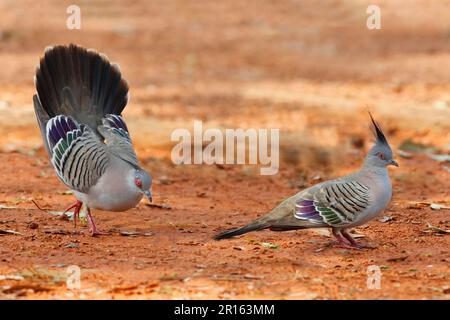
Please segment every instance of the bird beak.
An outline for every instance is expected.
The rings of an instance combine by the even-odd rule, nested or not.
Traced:
[[[147,190],[143,192],[144,194],[148,199],[151,204],[152,202],[152,195],[150,190]]]
[[[390,161],[389,159],[389,164],[394,166],[399,167],[399,166],[397,162],[395,160],[391,159]]]

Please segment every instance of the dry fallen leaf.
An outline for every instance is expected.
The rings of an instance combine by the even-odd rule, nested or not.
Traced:
[[[441,204],[433,203],[431,204],[430,205],[431,209],[436,210],[446,209],[450,209],[450,206],[443,205]]]
[[[277,249],[278,247],[278,245],[272,243],[266,242],[262,242],[261,245],[266,248],[273,249]]]
[[[65,244],[65,248],[78,248],[81,246],[77,243],[70,243],[66,245]]]
[[[353,230],[349,230],[351,231],[349,232],[354,239],[357,239],[366,237],[367,236],[361,233],[357,233],[353,228]]]
[[[450,155],[444,154],[434,154],[428,153],[427,155],[432,159],[439,162],[450,162]]]
[[[115,293],[137,290],[140,285],[141,284],[137,284],[133,285],[125,286],[115,287],[109,290],[109,292],[114,293]]]
[[[392,221],[395,219],[391,216],[383,216],[382,218],[377,221],[379,221],[383,223],[390,221]]]
[[[0,229],[0,234],[8,234],[19,235],[23,236],[23,234],[19,232],[13,230],[9,230],[8,228],[8,230]]]
[[[408,159],[413,157],[413,154],[409,152],[405,151],[399,149],[398,151],[397,149],[397,153],[400,157]]]
[[[431,203],[430,202],[422,201],[407,201],[408,205],[407,208],[410,209],[419,209],[427,207],[429,207]]]
[[[114,230],[110,230],[110,232],[117,232],[122,236],[129,236],[133,237],[144,236],[150,236],[154,235],[154,233],[149,231],[145,232],[133,231],[125,231],[127,230],[120,231]]]
[[[59,229],[46,229],[45,228],[44,233],[48,234],[65,235],[78,235],[82,234],[82,232],[77,230],[71,231]]]
[[[387,259],[388,262],[397,262],[406,260],[408,257],[406,254],[405,256],[393,257]]]
[[[73,215],[74,213],[70,211],[65,212],[63,211],[45,211],[48,213],[52,215],[61,216],[65,215],[66,216],[71,220],[73,219]]]
[[[14,206],[10,206],[0,205],[0,210],[3,209],[18,209],[19,207]]]
[[[144,204],[149,207],[152,207],[156,208],[169,210],[172,209],[170,205],[166,204],[159,204],[149,203]]]
[[[20,281],[24,280],[24,277],[19,275],[0,275],[0,281],[3,280],[11,280]]]
[[[6,294],[14,293],[18,291],[27,290],[31,290],[34,292],[42,292],[51,291],[52,289],[38,285],[28,284],[22,284],[18,285],[8,286],[9,287],[3,289],[2,292]]]
[[[249,274],[245,274],[243,277],[245,278],[243,279],[247,279],[256,280],[262,279],[265,277],[261,276],[253,275]]]

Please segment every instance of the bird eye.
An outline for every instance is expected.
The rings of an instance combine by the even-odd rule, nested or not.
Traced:
[[[385,155],[381,152],[379,152],[376,154],[380,159],[385,160],[386,160],[386,159]]]
[[[142,181],[138,178],[136,178],[135,181],[135,185],[140,188],[142,187]]]

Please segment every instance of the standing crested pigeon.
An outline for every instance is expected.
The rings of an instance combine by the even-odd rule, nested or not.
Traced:
[[[340,178],[323,182],[308,188],[287,199],[266,215],[243,227],[216,235],[214,239],[219,240],[243,234],[251,231],[267,229],[274,231],[283,231],[301,229],[331,227],[333,234],[338,241],[339,246],[346,248],[359,249],[363,247],[355,241],[346,229],[364,224],[375,217],[387,207],[392,195],[392,188],[387,169],[389,165],[399,166],[393,158],[392,151],[384,135],[379,126],[369,113],[373,124],[376,142],[365,158],[363,166],[359,171]]]
[[[75,225],[83,204],[86,209],[91,235],[99,234],[90,212],[90,208],[111,211],[124,211],[136,206],[145,194],[151,203],[151,176],[139,166],[127,127],[121,115],[128,101],[128,85],[122,77],[118,66],[110,63],[105,55],[72,44],[68,46],[58,46],[47,48],[36,72],[35,81],[37,93],[33,97],[34,107],[43,140],[57,175],[62,182],[73,191],[77,199],[76,203],[66,210],[74,209],[74,219]]]

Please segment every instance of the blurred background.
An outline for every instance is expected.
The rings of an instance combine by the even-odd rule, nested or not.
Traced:
[[[289,161],[302,161],[298,155],[304,145],[321,148],[327,152],[352,142],[360,146],[367,138],[368,119],[366,111],[370,109],[395,143],[410,135],[423,144],[431,143],[442,148],[449,142],[450,64],[450,1],[378,1],[381,11],[381,30],[368,30],[366,25],[368,1],[228,1],[224,2],[198,1],[80,1],[75,4],[81,7],[81,30],[70,30],[65,26],[69,15],[66,10],[74,1],[15,1],[1,0],[0,5],[0,82],[1,134],[0,145],[11,144],[28,148],[37,146],[40,142],[31,104],[34,69],[47,46],[74,43],[98,50],[120,65],[125,78],[129,83],[132,100],[124,114],[132,129],[133,138],[145,156],[149,155],[167,157],[174,143],[170,141],[170,132],[178,127],[191,129],[193,119],[204,120],[204,126],[224,128],[280,128],[285,158]]]
[[[246,297],[348,298],[371,297],[397,298],[448,297],[448,239],[441,232],[423,233],[429,222],[448,233],[448,211],[430,209],[433,202],[448,206],[450,199],[450,1],[444,0],[311,0],[185,1],[181,0],[121,1],[0,0],[0,156],[1,166],[0,203],[18,210],[1,211],[3,221],[11,220],[9,228],[37,236],[27,242],[21,238],[3,237],[0,256],[11,258],[4,264],[14,270],[30,264],[73,263],[101,271],[88,278],[99,286],[121,285],[151,279],[157,284],[149,289],[155,297]],[[162,209],[145,207],[120,215],[95,212],[98,223],[105,228],[148,228],[156,233],[152,238],[101,238],[107,246],[100,247],[95,240],[84,236],[80,250],[66,250],[68,236],[50,235],[26,228],[30,222],[72,230],[67,222],[36,215],[31,198],[44,207],[58,209],[72,200],[56,177],[45,153],[32,106],[34,71],[47,46],[74,43],[100,51],[119,64],[130,87],[131,100],[124,112],[139,158],[154,177],[154,199],[157,204],[166,203]],[[351,259],[333,251],[316,254],[317,244],[325,241],[321,235],[257,233],[248,237],[276,243],[281,247],[276,253],[239,239],[236,246],[209,241],[215,232],[245,223],[266,212],[281,200],[307,186],[358,169],[371,140],[368,109],[382,126],[401,166],[390,171],[394,187],[394,198],[383,222],[375,221],[363,233],[383,246],[375,253],[361,253]],[[204,128],[280,128],[280,173],[275,176],[260,176],[257,166],[175,166],[170,160],[172,130],[179,128],[193,129],[193,120],[202,120]],[[382,270],[394,285],[375,292],[365,290],[367,262],[392,265],[385,260],[400,261],[395,268]],[[370,3],[381,7],[381,30],[368,30],[366,23]],[[69,6],[74,4],[81,8],[81,30],[69,30],[66,26]],[[239,282],[216,282],[217,277],[231,275],[261,275]],[[190,283],[177,281],[181,277],[202,277],[198,288],[212,285],[210,289],[193,289]],[[323,283],[307,281],[319,276],[327,278]],[[400,247],[408,258],[397,260]],[[330,275],[321,271],[324,265],[332,271]],[[171,280],[172,291],[163,288]]]

